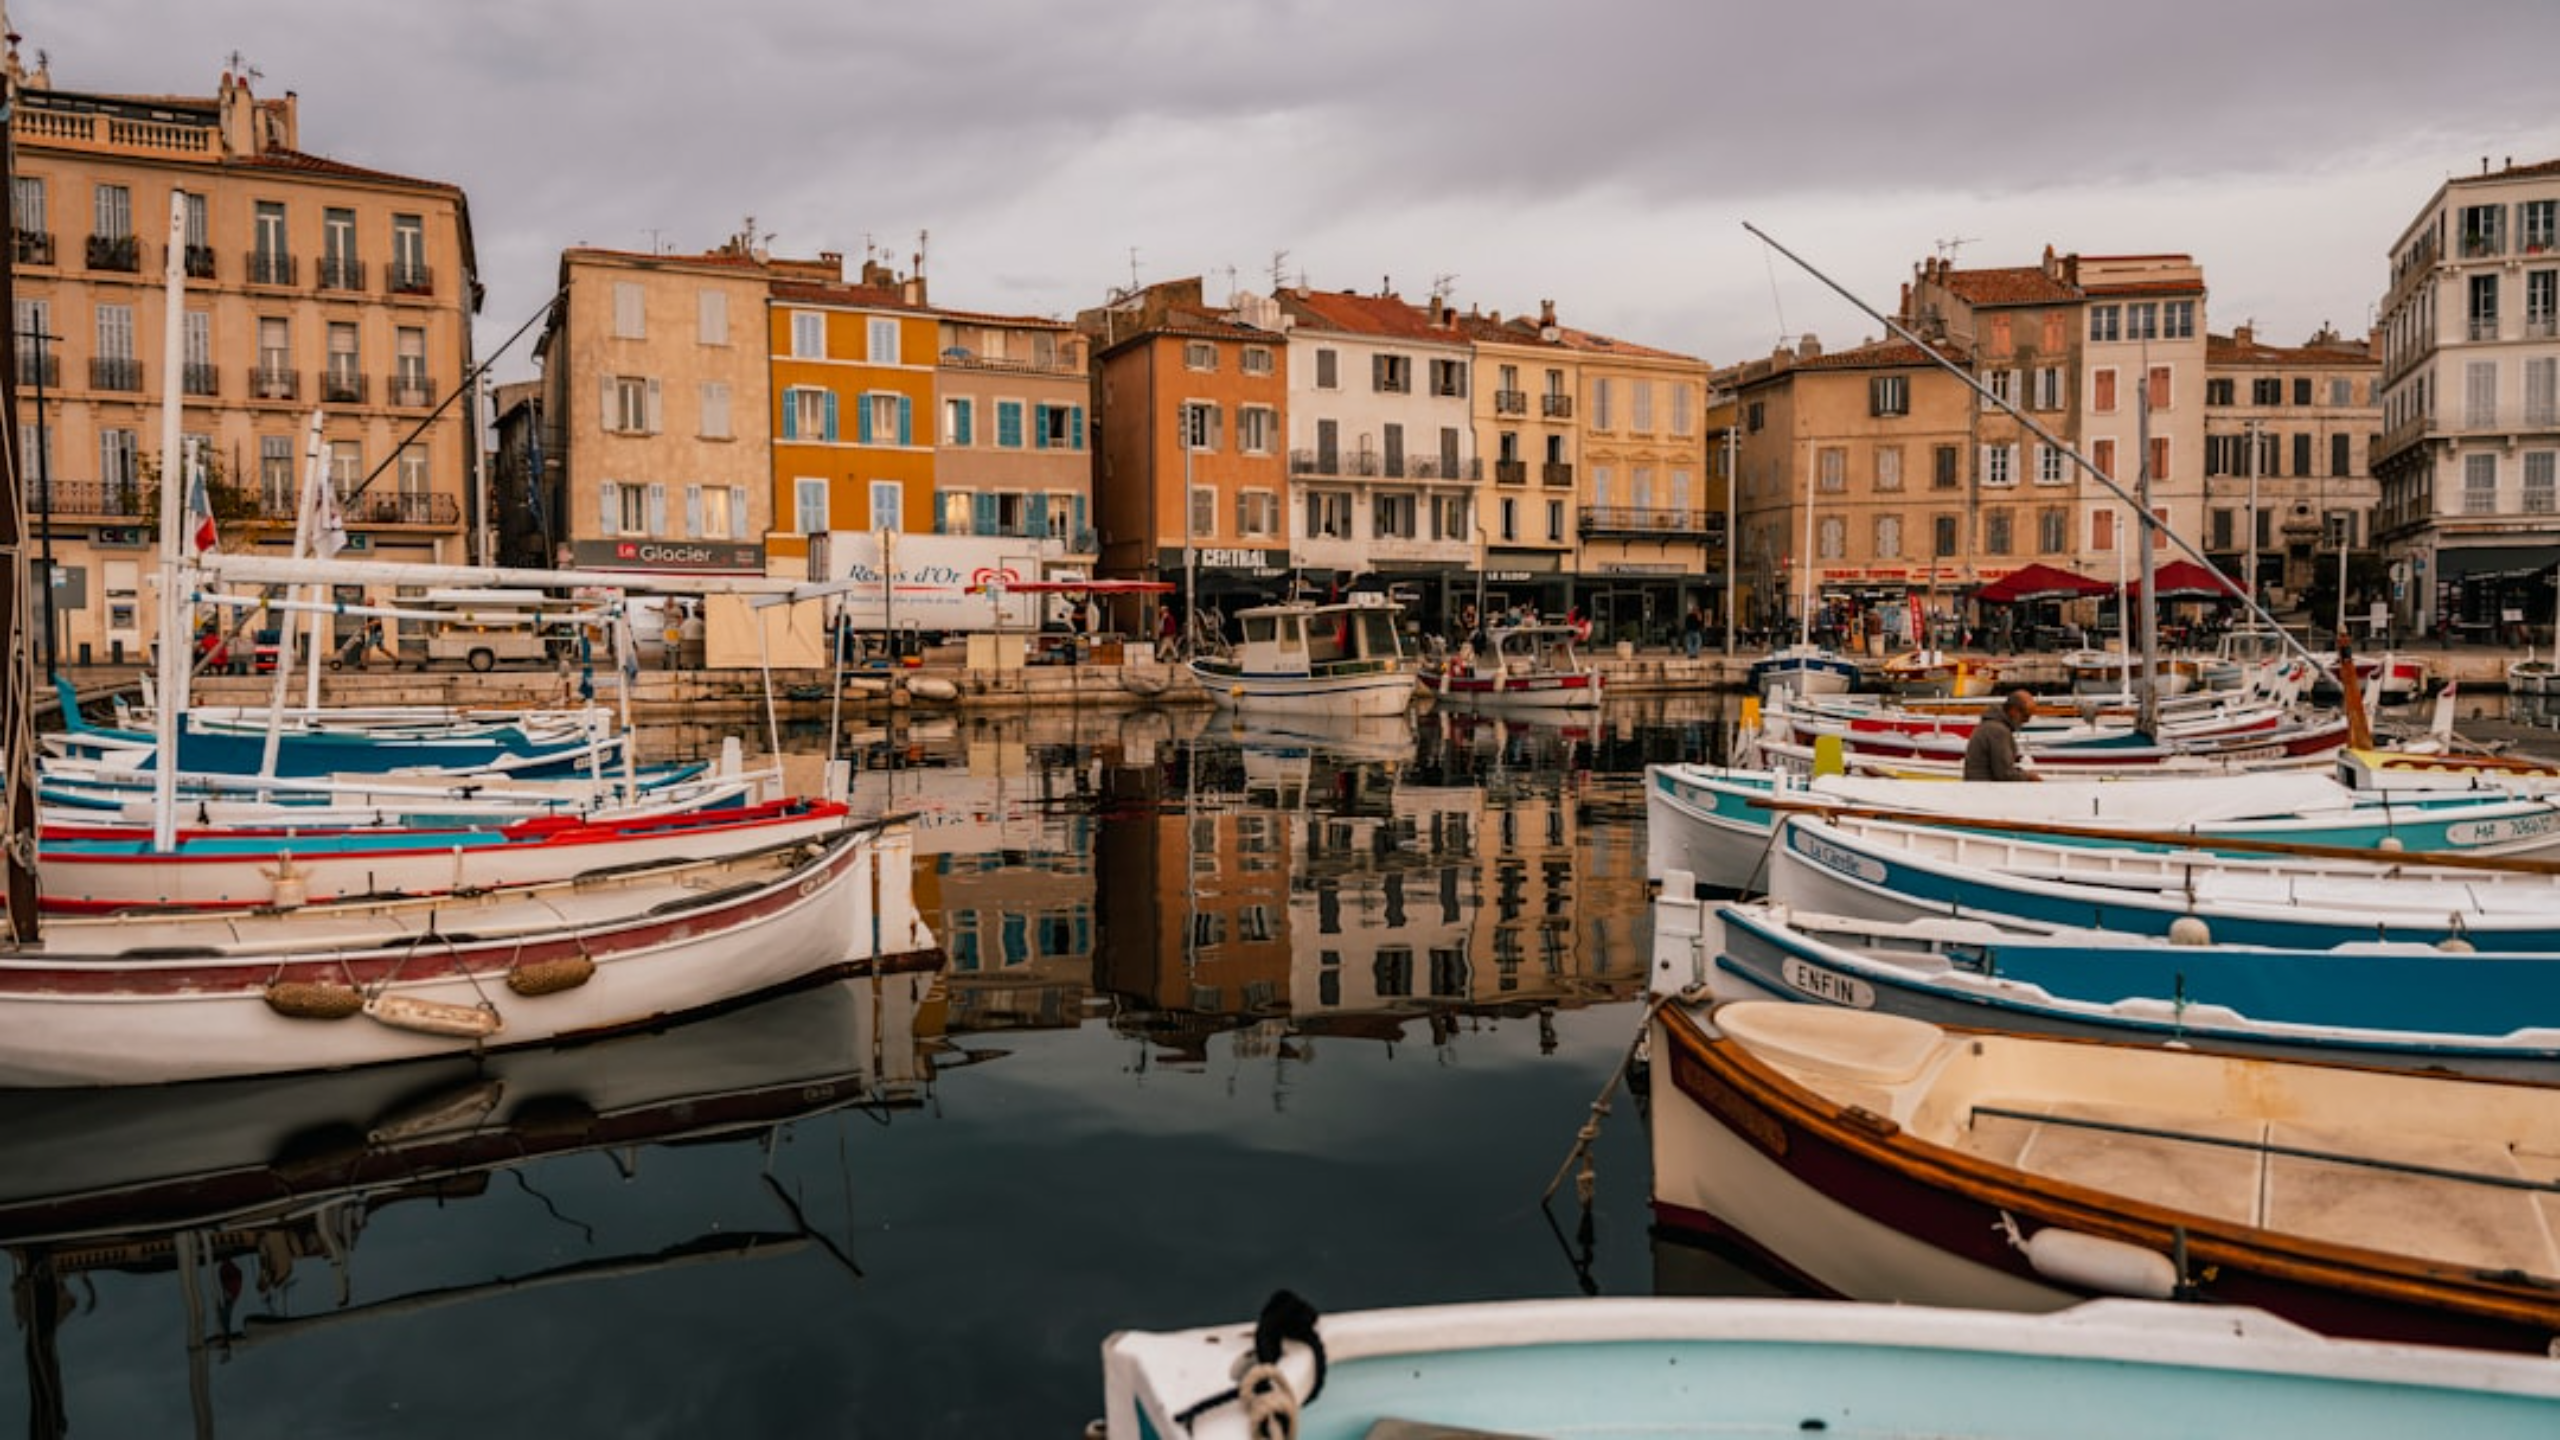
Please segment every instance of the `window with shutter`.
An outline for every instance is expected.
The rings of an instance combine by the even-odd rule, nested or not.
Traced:
[[[687,485],[685,492],[685,537],[689,539],[699,539],[703,537],[704,517],[704,500],[700,485]]]
[[[599,485],[599,534],[610,537],[618,535],[621,510],[621,501],[618,482],[606,480]]]
[[[665,484],[653,482],[647,486],[646,533],[651,536],[664,536],[667,531],[667,500]]]

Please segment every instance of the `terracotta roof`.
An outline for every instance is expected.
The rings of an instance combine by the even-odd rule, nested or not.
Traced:
[[[2208,365],[2307,364],[2334,366],[2377,363],[2365,343],[2342,338],[2296,347],[2268,345],[2252,337],[2244,344],[2236,335],[2226,336],[2208,333],[2206,355]]]
[[[1511,317],[1498,322],[1476,315],[1456,316],[1457,333],[1477,342],[1547,347],[1595,355],[1701,363],[1695,357],[1662,350],[1567,326],[1555,326],[1556,336],[1551,340],[1544,338],[1537,316],[1528,315]]]
[[[1954,294],[1976,306],[2047,304],[2077,302],[2080,291],[2050,276],[2039,266],[1954,270],[1944,274],[1944,284]]]
[[[885,287],[776,280],[770,289],[774,299],[861,309],[885,309],[928,314],[930,307],[908,302],[899,290]]]
[[[1277,296],[1285,312],[1295,317],[1301,327],[1339,333],[1455,344],[1464,340],[1457,330],[1434,325],[1426,311],[1393,295],[1367,296],[1350,293],[1284,289]]]
[[[1052,317],[1007,315],[957,310],[941,307],[927,307],[939,318],[967,323],[995,324],[1068,331],[1075,330],[1074,323]]]
[[[235,158],[230,163],[241,167],[286,170],[302,173],[381,181],[410,186],[445,190],[460,194],[460,187],[449,182],[428,180],[349,164],[293,150],[271,149],[257,155]]]
[[[2495,181],[2509,179],[2524,179],[2560,176],[2560,158],[2521,165],[2510,164],[2501,169],[2483,174],[2453,176],[2454,181]]]
[[[1938,363],[1923,347],[1897,339],[1885,339],[1780,365],[1765,361],[1747,363],[1734,385],[1737,390],[1761,387],[1802,372],[1822,371],[1877,370],[1913,367],[1938,368]],[[1940,353],[1961,362],[1960,351],[1940,346]],[[1769,365],[1767,370],[1756,370],[1756,365]]]

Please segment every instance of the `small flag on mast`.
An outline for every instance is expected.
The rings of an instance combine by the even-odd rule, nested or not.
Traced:
[[[315,555],[323,559],[334,557],[347,545],[348,539],[343,513],[334,486],[323,475],[316,483],[316,512],[312,529],[312,542]]]
[[[201,450],[191,446],[188,453],[190,534],[193,547],[197,553],[209,552],[216,548],[218,537],[216,521],[210,505]]]

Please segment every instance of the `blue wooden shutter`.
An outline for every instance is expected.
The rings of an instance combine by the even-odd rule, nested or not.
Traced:
[[[969,446],[973,444],[973,402],[966,399],[953,401],[955,408],[955,443],[960,446]]]
[[[824,393],[823,439],[830,442],[837,440],[839,436],[838,396],[831,389]]]
[[[1086,514],[1086,497],[1080,494],[1072,496],[1071,509],[1071,522],[1072,538],[1080,536],[1087,529]]]
[[[902,446],[912,445],[912,402],[910,397],[901,395],[898,400],[897,443]]]
[[[864,444],[873,443],[869,396],[857,397],[857,442]]]
[[[797,387],[784,389],[781,419],[782,438],[788,440],[797,439]]]
[[[1081,451],[1086,448],[1085,419],[1085,408],[1080,406],[1069,407],[1069,438],[1070,448]]]
[[[1045,537],[1049,533],[1047,495],[1035,492],[1029,499],[1028,509],[1029,529],[1034,537]]]
[[[1033,409],[1033,447],[1043,449],[1048,448],[1049,416],[1052,408],[1044,404],[1036,404]]]
[[[980,492],[974,498],[975,533],[981,535],[993,535],[999,533],[1000,520],[999,497],[992,492]]]
[[[939,534],[949,533],[946,526],[947,502],[950,492],[937,487],[932,493],[933,501],[932,533]]]

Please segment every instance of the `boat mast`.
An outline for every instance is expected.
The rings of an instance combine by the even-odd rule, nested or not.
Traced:
[[[2150,501],[2152,480],[2149,439],[2151,409],[2147,346],[2137,414],[2139,461],[2137,468],[2137,510],[2138,538],[2136,588],[2138,612],[2134,619],[2141,644],[2141,667],[2138,696],[2139,731],[2146,737],[2158,736],[2158,706],[2159,668],[2157,615],[2154,600],[2155,543]]]
[[[160,581],[157,666],[154,849],[165,853],[175,848],[179,716],[185,705],[185,687],[193,637],[186,621],[188,605],[181,568],[181,539],[187,505],[185,468],[181,456],[181,387],[176,383],[183,355],[185,223],[185,196],[171,191],[164,289],[164,335],[160,463]]]
[[[1805,502],[1804,538],[1798,577],[1799,605],[1799,646],[1810,649],[1811,576],[1814,554],[1813,494],[1817,479],[1812,462],[1814,453],[1811,436],[1806,441],[1807,466],[1803,489]]]
[[[11,940],[22,945],[39,939],[39,889],[36,865],[38,818],[32,714],[35,682],[34,653],[26,628],[32,612],[26,512],[23,504],[21,431],[16,422],[17,345],[13,266],[0,264],[0,313],[13,321],[0,336],[0,415],[6,416],[5,434],[0,434],[0,511],[0,637],[7,645],[5,683],[0,683],[0,753],[5,755],[7,789],[5,839],[0,845],[6,868],[6,902]],[[7,206],[14,226],[15,208],[13,116],[18,93],[13,79],[0,97],[0,179],[8,182]]]

